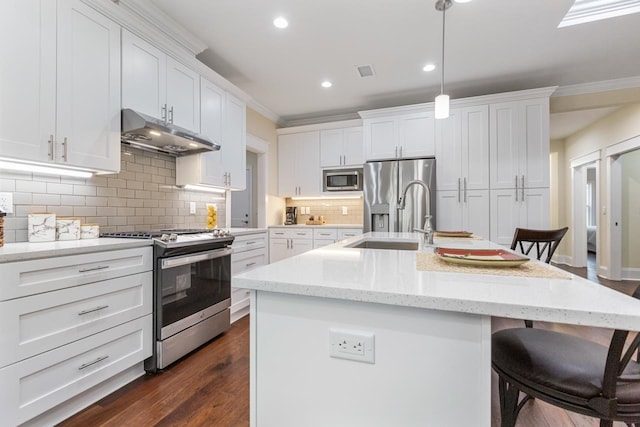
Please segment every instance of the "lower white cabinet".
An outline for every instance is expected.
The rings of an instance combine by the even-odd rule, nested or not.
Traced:
[[[362,228],[333,228],[329,226],[315,227],[298,227],[293,226],[285,228],[283,227],[271,228],[269,232],[270,261],[271,263],[314,249],[332,244],[336,242],[362,233]]]
[[[16,425],[31,421],[37,425],[54,425],[144,373],[142,361],[152,355],[152,247],[148,246],[130,249],[94,252],[77,255],[66,255],[24,261],[0,263],[0,277],[4,277],[0,296],[0,322],[3,326],[0,342],[0,408],[5,425]]]
[[[452,191],[436,191],[437,200],[436,204],[437,210],[437,229],[444,231],[468,231],[489,240],[490,234],[490,211],[489,190],[471,190],[462,192],[454,190]]]
[[[250,270],[260,266],[268,264],[268,250],[267,241],[268,239],[266,231],[259,231],[255,233],[236,236],[232,245],[233,252],[231,256],[232,289],[231,294],[231,322],[234,322],[249,313],[249,309],[250,301],[249,297],[250,293],[247,289],[239,288],[233,286],[233,276]]]
[[[490,196],[491,202],[490,206],[491,212],[491,242],[507,245],[511,244],[516,228],[548,229],[550,220],[550,195],[549,188],[539,188],[521,189],[490,190]]]

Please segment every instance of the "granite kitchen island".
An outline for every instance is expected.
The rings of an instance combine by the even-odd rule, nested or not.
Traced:
[[[362,240],[384,240],[421,242],[421,235],[410,233],[368,233],[233,277],[235,286],[252,289],[251,316],[251,418],[253,426],[360,426],[490,426],[491,370],[490,352],[492,316],[560,322],[601,327],[640,330],[640,301],[567,273],[561,278],[518,277],[450,272],[421,271],[416,268],[416,250],[362,249],[350,247]],[[499,246],[480,239],[436,239],[435,245],[449,247],[490,248]],[[420,243],[419,251],[431,252]]]

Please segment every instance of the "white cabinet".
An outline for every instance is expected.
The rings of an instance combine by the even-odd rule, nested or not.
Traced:
[[[320,154],[319,131],[306,132],[280,135],[278,141],[279,196],[283,197],[292,196],[316,196],[321,194],[321,174],[319,158]]]
[[[269,255],[271,263],[296,255],[300,254],[313,249],[313,228],[290,227],[292,228],[271,228],[269,231]]]
[[[324,168],[348,166],[361,166],[364,162],[363,137],[361,126],[338,129],[330,129],[320,131],[320,166]]]
[[[379,160],[401,158],[410,158],[431,157],[435,155],[435,127],[433,112],[429,111],[398,116],[369,118],[364,120],[364,143],[366,160]]]
[[[125,378],[131,379],[144,373],[142,361],[152,355],[152,247],[138,248],[62,256],[0,264],[0,275],[4,280],[0,295],[0,319],[6,330],[0,337],[0,405],[6,425],[18,425],[39,416],[38,424],[52,425],[113,391],[112,380],[121,385]]]
[[[362,228],[341,228],[337,229],[337,238],[338,240],[342,240],[358,235],[362,234]]]
[[[449,118],[436,121],[436,129],[437,189],[455,191],[461,193],[467,190],[489,189],[489,111],[487,105],[476,106],[451,110]]]
[[[15,0],[4,6],[12,12],[0,15],[0,54],[3,59],[0,65],[0,111],[0,152],[2,156],[31,161],[45,162],[100,171],[117,172],[120,168],[120,27],[115,23],[79,0],[37,1]]]
[[[334,228],[314,228],[313,233],[313,249],[315,249],[335,243],[337,240],[337,230]]]
[[[268,239],[266,231],[258,231],[258,232],[246,235],[236,236],[232,245],[233,251],[231,258],[232,286],[231,299],[231,322],[234,322],[249,313],[249,307],[250,303],[249,290],[233,286],[233,276],[253,269],[263,265],[268,264],[268,248],[267,243]]]
[[[470,190],[458,192],[457,190],[450,191],[436,191],[437,200],[436,204],[437,210],[437,229],[445,231],[469,231],[486,239],[490,238],[490,209],[489,190]]]
[[[132,109],[176,125],[194,132],[200,132],[200,78],[199,74],[165,54],[160,50],[126,30],[122,30],[122,107]]]
[[[490,104],[490,184],[492,189],[549,187],[549,102],[548,98]]]
[[[550,215],[549,188],[534,188],[526,189],[491,190],[490,194],[491,202],[491,241],[506,245],[511,244],[516,227],[539,229],[549,229]]]
[[[201,82],[201,133],[221,146],[220,150],[201,154],[180,157],[176,158],[176,185],[205,185],[238,190],[246,189],[246,104],[240,100],[202,77]]]

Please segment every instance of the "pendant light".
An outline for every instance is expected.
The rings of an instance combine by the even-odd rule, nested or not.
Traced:
[[[441,92],[435,99],[435,119],[444,119],[449,117],[449,95],[444,94],[444,67],[445,45],[445,11],[452,6],[452,0],[437,0],[435,4],[435,9],[442,12],[442,47],[441,76]]]

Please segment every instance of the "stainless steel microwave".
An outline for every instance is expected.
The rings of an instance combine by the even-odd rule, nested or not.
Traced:
[[[363,179],[363,168],[355,168],[353,169],[345,169],[323,170],[323,191],[327,192],[336,191],[362,191]]]

